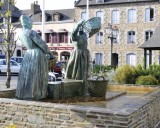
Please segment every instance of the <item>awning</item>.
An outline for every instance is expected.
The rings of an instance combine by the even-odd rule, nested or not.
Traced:
[[[160,50],[160,24],[155,30],[155,31],[150,39],[149,39],[138,48],[140,48],[154,50]]]

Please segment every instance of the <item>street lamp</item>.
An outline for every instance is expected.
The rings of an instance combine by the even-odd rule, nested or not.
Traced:
[[[109,23],[107,27],[106,28],[106,32],[108,36],[108,37],[111,41],[111,53],[110,51],[111,59],[111,64],[110,65],[112,69],[112,63],[113,65],[112,60],[113,62],[112,57],[113,44],[113,40],[117,38],[119,31],[117,27],[118,26],[113,26]]]

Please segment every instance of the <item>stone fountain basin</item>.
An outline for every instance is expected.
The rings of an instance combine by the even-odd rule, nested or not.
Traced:
[[[71,100],[68,99],[47,101],[32,101],[18,100],[12,97],[8,98],[0,98],[0,114],[1,120],[0,124],[2,128],[10,125],[9,122],[13,123],[18,127],[54,127],[70,127],[75,128],[73,127],[86,128],[96,127],[103,128],[134,128],[139,127],[158,128],[160,123],[160,89],[157,87],[142,87],[130,85],[131,86],[119,85],[109,85],[107,89],[108,89],[106,96],[107,102],[105,98],[90,97],[92,98],[87,97],[84,99],[79,98],[79,101],[75,98]],[[6,92],[4,90],[0,92],[1,93]]]

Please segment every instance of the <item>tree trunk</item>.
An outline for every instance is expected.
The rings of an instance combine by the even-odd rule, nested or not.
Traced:
[[[7,51],[6,55],[7,53],[6,60],[7,70],[7,74],[6,87],[9,88],[10,88],[11,75],[10,62],[10,51],[11,53],[10,48],[10,17],[8,14],[7,21]],[[8,0],[8,4],[7,2],[8,6],[8,12],[10,9],[10,0]]]
[[[8,88],[10,88],[11,75],[10,64],[10,51],[8,47],[7,52],[6,62],[7,68],[7,73],[6,86]]]

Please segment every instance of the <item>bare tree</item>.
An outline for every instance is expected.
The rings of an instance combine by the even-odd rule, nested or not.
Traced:
[[[10,88],[11,75],[10,62],[10,58],[12,57],[16,47],[16,42],[18,41],[14,39],[14,35],[16,28],[20,25],[16,25],[10,20],[12,20],[12,16],[15,8],[15,0],[2,0],[0,3],[0,8],[1,8],[0,12],[1,18],[3,21],[0,25],[0,33],[2,34],[3,38],[3,40],[1,44],[2,49],[6,56],[7,71],[7,75],[6,84],[7,88]]]

